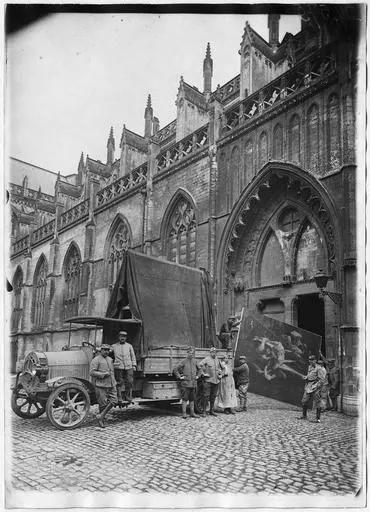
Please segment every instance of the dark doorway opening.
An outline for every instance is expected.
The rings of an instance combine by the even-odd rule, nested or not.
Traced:
[[[325,320],[324,301],[320,298],[318,293],[316,294],[298,295],[297,310],[298,327],[319,335],[322,337],[321,351],[324,356],[326,356],[325,341]]]

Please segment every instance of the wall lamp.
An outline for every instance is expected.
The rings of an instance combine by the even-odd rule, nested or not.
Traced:
[[[314,277],[316,285],[320,290],[320,292],[323,296],[327,296],[336,304],[340,306],[342,305],[342,294],[340,293],[332,292],[325,290],[328,280],[329,276],[325,274],[322,270],[319,270]]]

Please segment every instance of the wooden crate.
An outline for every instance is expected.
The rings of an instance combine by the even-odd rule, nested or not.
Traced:
[[[181,397],[179,383],[175,381],[148,381],[143,383],[143,388],[142,397],[144,398],[162,400],[174,399],[178,399]]]
[[[141,358],[138,365],[138,370],[141,370],[145,374],[152,374],[157,375],[164,374],[171,375],[174,367],[187,357],[187,352],[186,348],[173,347],[167,346],[169,347],[162,347],[157,349],[149,350],[147,355]],[[209,349],[205,348],[195,348],[195,357],[198,363],[209,354]],[[217,353],[218,357],[224,356],[228,351],[218,348]]]

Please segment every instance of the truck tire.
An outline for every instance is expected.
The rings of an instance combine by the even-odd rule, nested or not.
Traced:
[[[36,396],[29,395],[20,383],[12,390],[11,401],[11,407],[14,413],[20,417],[24,419],[33,419],[37,418],[42,415],[45,411],[46,406],[44,402],[39,401]]]
[[[82,384],[74,383],[66,383],[53,390],[48,399],[46,406],[46,414],[51,423],[59,430],[68,430],[78,428],[85,420],[90,408],[90,397],[88,391]]]

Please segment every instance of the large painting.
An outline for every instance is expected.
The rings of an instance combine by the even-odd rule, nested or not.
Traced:
[[[249,314],[242,317],[236,349],[236,364],[238,361],[238,357],[242,354],[246,356],[250,371],[250,380],[249,391],[293,404],[300,405],[304,385],[303,377],[307,372],[309,354],[313,354],[318,357],[321,345],[321,337],[316,334],[282,322],[262,314]]]

